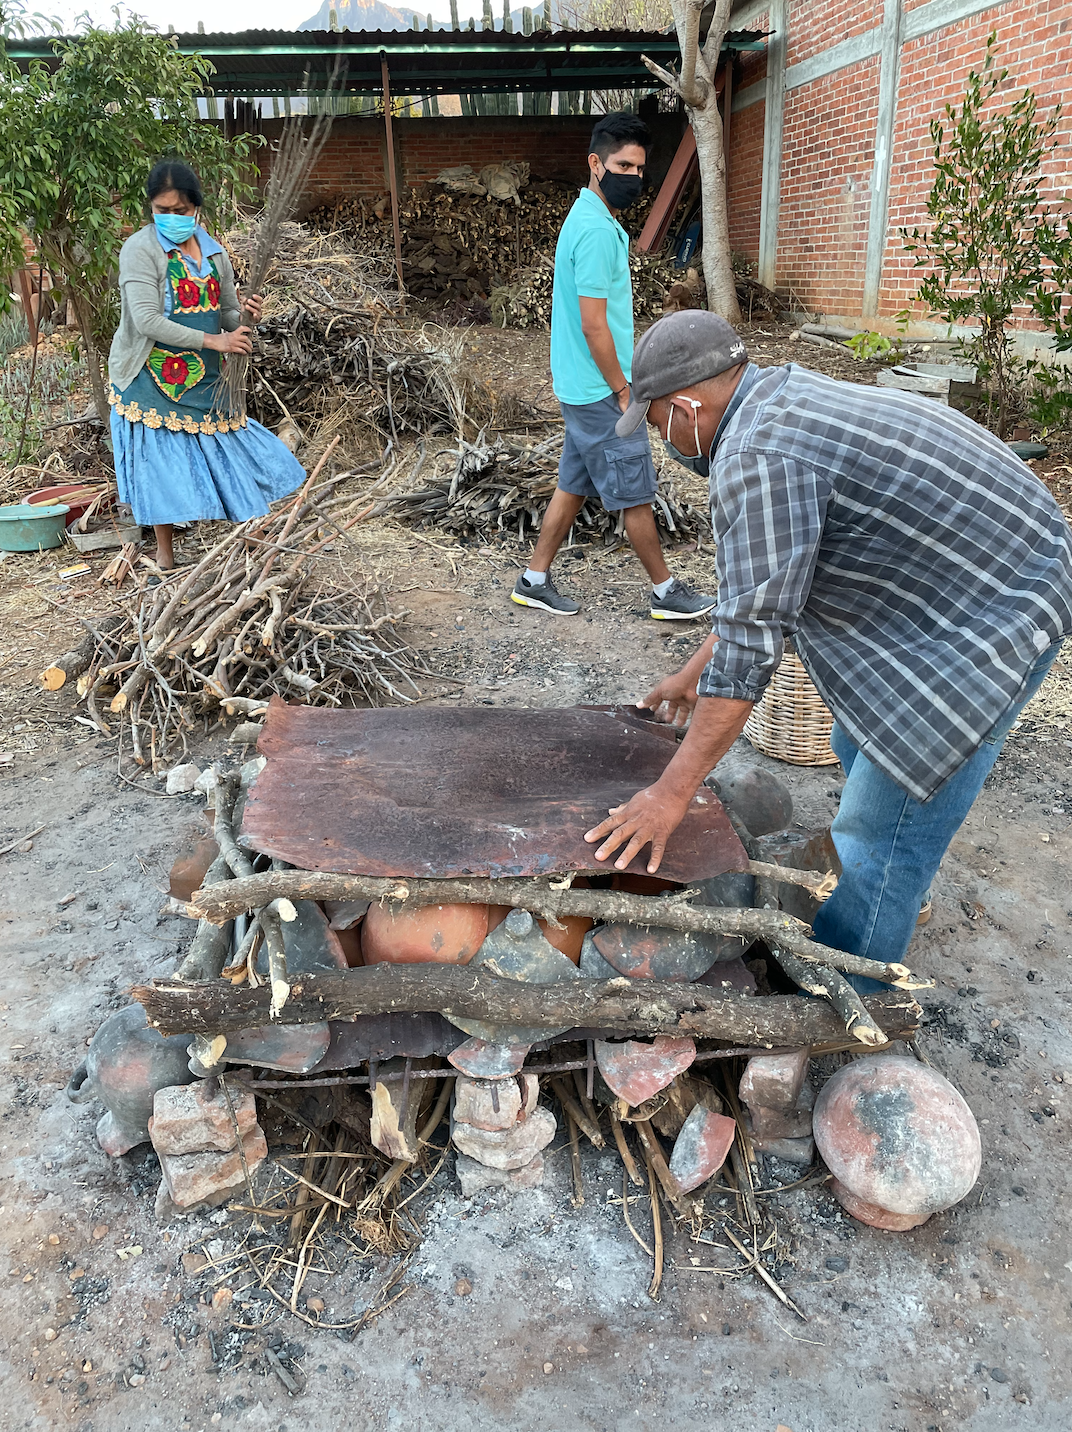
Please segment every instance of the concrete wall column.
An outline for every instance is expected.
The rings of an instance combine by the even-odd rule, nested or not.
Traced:
[[[885,0],[879,52],[880,76],[871,189],[871,199],[862,304],[862,314],[865,318],[877,314],[887,232],[890,171],[897,104],[903,20],[902,0]]]
[[[765,83],[765,102],[758,277],[761,283],[773,289],[776,282],[778,228],[782,159],[785,86],[785,65],[787,49],[789,8],[788,0],[771,0],[769,8],[769,24],[771,31],[767,46],[767,75]]]

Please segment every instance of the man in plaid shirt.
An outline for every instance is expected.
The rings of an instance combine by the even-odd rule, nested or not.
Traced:
[[[638,704],[690,729],[663,776],[586,835],[599,858],[623,867],[650,841],[649,873],[657,871],[667,842],[704,778],[738,736],[790,639],[836,721],[831,740],[848,776],[832,831],[844,874],[814,923],[817,941],[883,962],[902,959],[938,864],[980,789],[1021,709],[1038,689],[1072,627],[1072,532],[1049,492],[1005,444],[959,413],[920,396],[833,380],[793,365],[763,370],[745,361],[740,336],[715,314],[692,311],[664,317],[641,338],[633,357],[633,401],[618,426],[623,435],[651,422],[678,461],[709,477],[719,588],[710,637],[691,661]]]

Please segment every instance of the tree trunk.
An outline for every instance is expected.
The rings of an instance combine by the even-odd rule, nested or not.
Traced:
[[[728,222],[723,125],[714,84],[722,45],[729,23],[731,0],[716,0],[703,48],[698,46],[698,32],[703,0],[673,0],[673,14],[682,57],[681,75],[675,87],[686,106],[695,137],[701,185],[703,235],[702,254],[708,308],[736,325],[741,319],[733,271]]]
[[[83,340],[87,367],[94,404],[98,416],[107,433],[110,423],[110,406],[103,376],[101,356],[97,347],[93,331],[93,317],[91,308],[82,295],[77,292],[74,284],[68,281],[68,293]]]
[[[688,109],[695,137],[700,172],[703,234],[702,257],[708,309],[719,314],[732,324],[738,324],[741,319],[732,264],[732,253],[729,235],[726,184],[727,173],[723,137],[723,124],[713,90],[702,110]]]
[[[549,1029],[590,1027],[625,1036],[669,1034],[716,1039],[754,1046],[801,1046],[845,1038],[845,1025],[826,1002],[794,996],[751,997],[724,993],[708,986],[642,979],[578,980],[543,986],[499,978],[479,968],[433,964],[403,965],[380,964],[351,970],[294,976],[289,996],[275,1022],[270,1017],[271,989],[217,983],[192,985],[178,981],[161,981],[131,990],[134,998],[144,1005],[151,1026],[167,1033],[218,1034],[277,1023],[299,1024],[371,1014],[434,1011],[508,1025],[535,1026]],[[892,1038],[916,1029],[922,1011],[909,992],[895,991],[864,1000],[874,1022]]]

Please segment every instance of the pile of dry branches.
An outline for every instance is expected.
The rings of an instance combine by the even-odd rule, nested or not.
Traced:
[[[312,704],[379,704],[410,701],[420,695],[415,678],[433,675],[394,628],[404,614],[392,611],[381,591],[359,582],[341,584],[335,571],[321,579],[316,564],[324,549],[369,511],[368,506],[349,517],[352,499],[334,495],[346,472],[312,488],[315,472],[290,506],[234,528],[196,564],[119,600],[120,611],[94,627],[84,642],[41,673],[44,684],[54,690],[73,675],[93,725],[110,735],[110,716],[129,729],[135,761],[155,768],[184,752],[197,716],[222,706],[246,715],[258,712],[273,694]]]
[[[284,419],[294,422],[308,442],[320,442],[350,427],[374,434],[379,447],[398,443],[401,435],[460,432],[468,407],[479,422],[491,409],[485,390],[465,378],[453,340],[444,330],[428,325],[407,327],[389,268],[384,269],[382,255],[369,257],[342,234],[315,234],[296,223],[282,225],[273,264],[267,275],[264,317],[257,330],[249,404],[260,421],[274,428]],[[252,252],[257,231],[241,227],[225,238],[240,277]]]
[[[386,500],[391,512],[401,520],[420,527],[432,526],[460,537],[489,540],[521,539],[538,528],[557,481],[557,469],[563,438],[560,430],[537,444],[525,445],[499,437],[490,443],[482,432],[474,443],[461,439],[456,447],[444,449],[436,457],[436,470],[428,485]],[[673,481],[663,478],[659,483],[654,506],[657,524],[676,541],[699,537],[710,533],[707,511],[690,503]],[[576,519],[575,537],[600,536],[606,539],[623,529],[618,515],[586,503]]]

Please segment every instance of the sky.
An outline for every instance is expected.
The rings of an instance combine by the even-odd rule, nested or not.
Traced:
[[[321,0],[139,0],[132,10],[165,32],[170,24],[184,32],[196,32],[198,21],[203,21],[207,32],[243,31],[249,29],[292,29],[315,13]],[[110,26],[114,23],[112,11],[113,0],[79,0],[75,3],[52,3],[48,0],[31,0],[26,8],[58,17],[65,30],[70,30],[77,16],[87,14],[98,24]],[[423,13],[431,12],[434,19],[446,21],[450,18],[449,0],[405,0],[406,8],[419,8]],[[471,10],[479,17],[483,5],[460,0],[459,8],[464,16]],[[501,11],[501,0],[493,6],[498,15]]]

